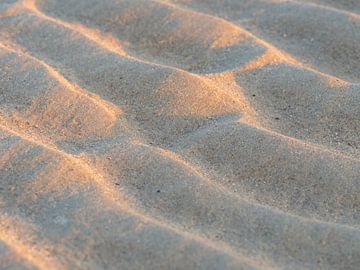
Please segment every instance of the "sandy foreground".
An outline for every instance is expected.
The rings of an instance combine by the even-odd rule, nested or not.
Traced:
[[[0,0],[0,269],[308,269],[360,269],[360,0],[41,0]]]

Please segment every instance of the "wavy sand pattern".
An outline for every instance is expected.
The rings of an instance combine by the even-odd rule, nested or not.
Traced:
[[[344,0],[75,0],[1,0],[0,5],[0,269],[360,269],[360,2]]]

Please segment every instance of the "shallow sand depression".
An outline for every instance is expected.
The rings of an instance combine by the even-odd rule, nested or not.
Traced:
[[[360,269],[360,1],[336,0],[0,0],[0,269],[266,269]]]

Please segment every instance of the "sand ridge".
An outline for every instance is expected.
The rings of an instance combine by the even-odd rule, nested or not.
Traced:
[[[318,0],[299,1],[241,0],[102,0],[4,0],[0,8],[0,268],[26,269],[357,269],[360,264],[359,192],[360,160],[360,116],[359,5],[346,1]]]

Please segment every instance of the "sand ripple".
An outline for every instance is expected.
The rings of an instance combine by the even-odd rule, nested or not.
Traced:
[[[4,0],[0,5],[0,269],[360,269],[360,5],[355,1],[299,0],[192,0]]]

